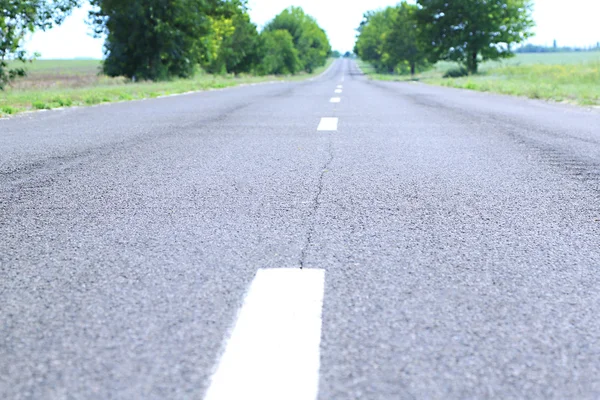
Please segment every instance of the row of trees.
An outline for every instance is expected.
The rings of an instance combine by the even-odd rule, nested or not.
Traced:
[[[520,47],[515,50],[516,53],[551,53],[574,52],[583,52],[600,51],[600,42],[597,42],[596,46],[584,47],[558,46],[555,40],[554,46],[548,46],[529,44],[524,45]]]
[[[90,0],[94,9],[89,16],[97,37],[106,37],[105,48],[104,73],[110,76],[123,76],[143,80],[160,80],[178,77],[184,78],[192,76],[200,66],[210,73],[294,74],[303,71],[312,72],[315,68],[324,65],[331,52],[329,41],[323,29],[300,8],[292,7],[278,14],[260,33],[250,19],[245,0]],[[81,5],[82,0],[0,0],[3,13],[0,17],[0,89],[9,81],[25,73],[23,68],[10,68],[7,59],[28,60],[23,47],[24,36],[38,29],[44,30],[61,23],[73,8]]]
[[[456,61],[463,64],[468,73],[477,73],[479,62],[511,57],[514,44],[523,42],[532,35],[531,30],[534,26],[531,0],[438,0],[417,0],[416,4],[410,4],[405,0],[396,6],[366,13],[358,29],[359,33],[355,47],[355,53],[364,60],[372,63],[379,72],[415,73],[418,69],[423,69],[440,60]]]

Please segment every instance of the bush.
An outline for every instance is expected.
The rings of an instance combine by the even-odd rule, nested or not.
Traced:
[[[37,110],[41,110],[50,109],[50,106],[44,102],[38,101],[32,103],[33,108]]]
[[[15,109],[9,106],[2,106],[4,107],[0,108],[0,112],[3,114],[11,115],[15,113],[16,111]]]
[[[443,76],[443,78],[456,78],[468,76],[469,74],[468,70],[464,67],[460,66],[462,67],[459,67],[453,68],[447,71],[446,72]]]

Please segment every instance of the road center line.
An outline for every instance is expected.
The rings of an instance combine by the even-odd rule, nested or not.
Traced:
[[[335,92],[336,94],[340,94],[344,91],[341,89],[336,89]]]
[[[319,125],[317,129],[319,131],[337,131],[338,129],[338,118],[321,118],[320,124]]]
[[[343,89],[343,85],[339,85],[338,84],[337,89]]]
[[[337,97],[334,97],[330,99],[330,102],[333,103],[339,103],[341,102],[341,98]]]
[[[324,270],[310,269],[260,269],[250,287],[232,333],[204,400],[256,399],[267,400],[315,400],[318,395],[322,314],[325,274]]]

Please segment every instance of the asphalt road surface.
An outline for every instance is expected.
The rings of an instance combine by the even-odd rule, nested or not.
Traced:
[[[339,60],[324,75],[310,81],[264,84],[150,100],[31,114],[0,121],[0,398],[5,399],[400,399],[464,399],[473,398],[600,399],[600,112],[584,108],[417,84],[369,81],[351,60]]]

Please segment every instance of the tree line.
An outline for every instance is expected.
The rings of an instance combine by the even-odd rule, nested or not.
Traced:
[[[302,71],[311,72],[325,64],[332,51],[327,35],[314,19],[298,7],[291,7],[282,11],[260,31],[250,18],[246,0],[90,0],[93,8],[89,18],[97,37],[105,37],[105,57],[102,70],[108,76],[122,76],[139,80],[161,80],[192,77],[199,68],[215,74],[231,73],[235,74],[246,73],[261,75],[298,73]],[[25,36],[37,30],[46,30],[62,22],[72,9],[81,5],[82,0],[0,0],[0,6],[3,12],[0,16],[0,90],[12,80],[25,74],[25,69],[8,63],[9,58],[25,62],[29,60],[23,48]]]
[[[548,46],[529,44],[524,45],[520,47],[515,50],[516,53],[551,53],[574,52],[585,52],[600,51],[600,42],[597,42],[596,46],[584,47],[558,46],[556,43],[552,46]]]
[[[396,6],[366,13],[358,29],[358,36],[354,51],[362,59],[371,63],[379,72],[394,73],[410,73],[414,75],[417,71],[423,70],[441,60],[454,61],[463,65],[465,72],[470,74],[477,73],[479,64],[483,61],[507,58],[514,55],[513,48],[515,44],[523,42],[532,35],[531,30],[534,26],[531,0],[437,0],[417,0],[415,5],[404,0]]]

